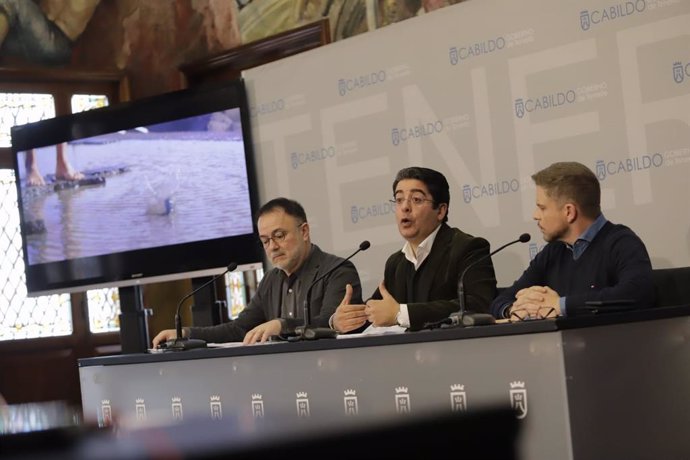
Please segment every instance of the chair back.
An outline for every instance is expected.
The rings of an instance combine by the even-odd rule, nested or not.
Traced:
[[[690,305],[690,267],[681,267],[679,268],[653,269],[653,276],[657,299],[657,306],[662,307],[669,306]]]

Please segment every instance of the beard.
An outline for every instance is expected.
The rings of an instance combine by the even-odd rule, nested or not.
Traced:
[[[559,228],[550,232],[546,232],[542,228],[543,238],[548,243],[561,240],[566,236],[568,229],[567,225],[563,227]]]

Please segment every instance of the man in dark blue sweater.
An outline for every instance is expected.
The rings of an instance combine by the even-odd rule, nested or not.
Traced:
[[[600,184],[593,172],[578,162],[559,162],[544,169],[531,176],[536,185],[536,207],[533,217],[548,244],[539,252],[519,279],[492,302],[491,313],[498,318],[511,318],[515,320],[548,316],[573,315],[587,302],[596,301],[613,304],[627,304],[633,309],[654,306],[655,296],[651,263],[645,245],[637,235],[626,226],[609,222],[600,211]]]

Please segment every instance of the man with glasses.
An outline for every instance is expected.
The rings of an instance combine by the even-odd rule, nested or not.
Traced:
[[[587,302],[601,303],[600,311],[605,311],[607,302],[612,307],[638,308],[652,306],[655,300],[651,262],[645,246],[639,237],[626,226],[609,222],[602,213],[600,207],[600,184],[594,173],[588,167],[576,162],[559,162],[544,169],[531,176],[536,185],[536,206],[533,217],[548,244],[539,252],[519,279],[492,302],[491,313],[498,318],[510,318],[515,321],[577,314],[578,307],[588,307]]]
[[[285,198],[276,198],[263,205],[258,212],[258,225],[259,238],[267,257],[275,267],[266,273],[251,301],[235,320],[215,326],[205,327],[188,327],[183,329],[183,336],[218,343],[243,341],[244,345],[267,341],[272,336],[289,334],[304,321],[302,308],[309,287],[313,281],[341,262],[342,258],[324,252],[310,241],[310,230],[305,211],[298,202]],[[328,320],[344,296],[346,284],[351,296],[361,302],[361,289],[359,277],[355,267],[349,260],[314,285],[310,293],[311,317],[309,324],[319,327],[328,327]],[[176,331],[171,329],[160,332],[153,340],[153,346],[176,338]]]
[[[443,319],[459,310],[458,295],[458,279],[463,270],[473,262],[489,254],[489,243],[485,239],[472,236],[447,224],[449,205],[449,185],[443,174],[431,169],[420,167],[408,167],[398,172],[393,183],[393,200],[399,233],[406,241],[403,248],[389,257],[385,265],[383,282],[364,306],[346,296],[331,320],[331,327],[340,332],[359,331],[369,322],[376,326],[392,326],[397,325],[414,330],[422,329],[426,325]],[[496,279],[491,259],[487,257],[467,272],[464,282],[468,310],[476,312],[487,312],[490,304],[496,293]]]

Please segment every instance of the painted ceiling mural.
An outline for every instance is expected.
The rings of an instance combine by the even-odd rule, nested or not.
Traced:
[[[237,2],[219,0],[0,0],[0,67],[59,67],[90,70],[125,71],[130,79],[133,98],[140,97],[180,88],[182,82],[178,66],[236,46],[241,43],[237,20]]]
[[[326,17],[330,19],[332,40],[339,40],[409,18],[462,0],[151,0],[0,0],[0,67],[57,67],[90,70],[126,72],[130,80],[132,97],[137,98],[181,88],[183,84],[179,66],[279,32]]]
[[[391,24],[453,4],[461,2],[463,0],[289,0],[238,0],[240,29],[243,44],[314,21],[328,16],[331,28],[331,36],[334,41],[346,38]]]

